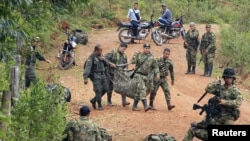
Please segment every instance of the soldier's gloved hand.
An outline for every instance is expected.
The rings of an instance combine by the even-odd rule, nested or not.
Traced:
[[[226,100],[222,99],[220,99],[219,102],[220,105],[225,105],[226,104]]]
[[[85,86],[88,82],[88,80],[84,80],[84,81]]]
[[[191,125],[191,127],[197,127],[197,123],[196,122],[192,122]]]

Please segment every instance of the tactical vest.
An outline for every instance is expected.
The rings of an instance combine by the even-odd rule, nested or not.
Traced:
[[[169,60],[164,60],[162,57],[158,59],[157,58],[160,73],[160,76],[164,77],[168,75],[169,67],[170,63],[167,61],[171,61]]]
[[[117,48],[112,51],[112,55],[111,62],[117,64],[126,63],[127,61],[126,62],[127,58],[126,54],[122,53],[124,54],[119,53],[118,48]],[[122,59],[124,60],[119,60]]]
[[[74,139],[77,141],[94,141],[98,140],[96,138],[96,131],[90,127],[92,127],[92,126],[90,122],[86,122],[79,120],[77,120],[77,122],[79,126],[79,132],[74,133]]]

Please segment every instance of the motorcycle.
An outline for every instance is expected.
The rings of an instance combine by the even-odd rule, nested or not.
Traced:
[[[128,43],[126,44],[131,43],[132,39],[137,40],[145,40],[152,31],[152,27],[153,29],[154,27],[155,22],[152,20],[154,12],[154,10],[150,17],[150,21],[145,21],[140,23],[138,27],[138,33],[136,37],[132,36],[133,32],[133,29],[131,23],[121,22],[118,24],[118,28],[117,31],[119,31],[118,37],[119,37],[120,42],[126,43]]]
[[[168,42],[168,44],[170,40],[173,39],[179,38],[181,36],[183,40],[185,38],[185,34],[186,34],[185,30],[183,26],[183,16],[180,17],[176,19],[176,20],[172,22],[171,26],[168,26],[161,22],[160,21],[160,20],[157,21],[156,26],[159,26],[153,33],[152,35],[154,35],[153,37],[153,39],[155,35],[155,38],[162,38],[162,41],[159,40],[161,39],[155,40],[154,41],[155,43],[160,46],[161,45],[164,43]]]
[[[73,48],[77,45],[74,39],[77,39],[73,37],[75,36],[70,36],[70,34],[68,33],[66,33],[68,37],[67,42],[66,41],[63,45],[62,43],[62,48],[60,49],[57,58],[58,56],[59,64],[59,69],[62,70],[66,70],[72,66],[75,65],[75,61]]]

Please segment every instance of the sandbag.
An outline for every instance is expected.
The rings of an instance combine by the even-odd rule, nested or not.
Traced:
[[[143,141],[176,141],[176,140],[173,136],[169,135],[166,133],[160,133],[158,134],[150,134],[145,137]]]
[[[114,72],[113,87],[115,92],[119,94],[124,95],[129,98],[134,99],[136,90],[137,88],[135,80],[130,78],[130,76],[133,72],[135,70],[122,70],[116,69]],[[153,86],[153,74],[150,74],[148,77],[148,82],[146,83],[147,89],[147,93],[146,91],[147,96],[152,90]]]

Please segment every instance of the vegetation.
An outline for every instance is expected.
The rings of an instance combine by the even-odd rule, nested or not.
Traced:
[[[125,20],[128,9],[132,7],[134,0],[128,0],[124,1],[118,0],[29,0],[2,0],[0,3],[0,89],[0,96],[3,91],[9,91],[9,67],[14,64],[14,54],[21,54],[24,62],[26,52],[29,48],[29,40],[33,37],[38,36],[42,38],[43,42],[43,52],[46,53],[57,44],[57,39],[51,36],[55,33],[59,34],[59,38],[65,37],[59,29],[58,24],[62,21],[67,21],[70,25],[70,29],[79,29],[88,30],[91,24],[99,23],[105,26],[114,26],[116,22]],[[174,19],[184,14],[184,22],[188,23],[191,21],[198,23],[215,23],[223,25],[220,35],[219,59],[221,63],[237,68],[244,77],[248,76],[250,70],[249,53],[250,37],[249,33],[250,27],[249,16],[250,8],[248,0],[163,0],[139,0],[139,6],[143,19],[149,20],[149,16],[154,9],[154,21],[161,15],[161,3],[166,3],[173,13]],[[27,90],[22,90],[20,100],[13,109],[8,135],[10,140],[61,140],[63,129],[65,125],[65,119],[66,113],[63,105],[55,105],[53,101],[56,97],[44,89],[46,82],[39,82],[37,86]],[[5,115],[0,113],[0,121],[8,122],[8,118]],[[231,26],[223,26],[228,23]],[[250,82],[246,82],[250,87]],[[1,131],[0,138],[2,138]]]

